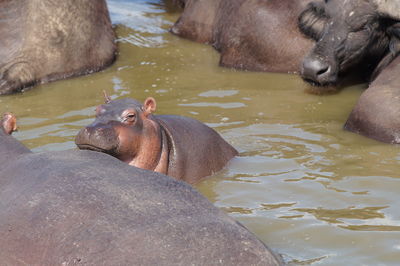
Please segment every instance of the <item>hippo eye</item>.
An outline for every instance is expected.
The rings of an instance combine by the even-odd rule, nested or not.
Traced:
[[[123,121],[126,122],[134,122],[136,117],[136,114],[132,113],[127,113],[129,114],[125,115]]]

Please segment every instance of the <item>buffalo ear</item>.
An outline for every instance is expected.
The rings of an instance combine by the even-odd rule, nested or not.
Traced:
[[[321,38],[327,21],[327,17],[325,11],[324,4],[321,2],[312,2],[307,5],[306,9],[302,11],[298,18],[298,26],[301,32],[305,35],[317,41]]]
[[[156,110],[156,100],[154,98],[150,97],[148,97],[144,102],[143,106],[143,110],[144,110],[146,116],[147,116],[152,113]]]
[[[371,77],[370,81],[374,80],[384,68],[388,66],[400,53],[400,22],[396,23],[387,29],[387,32],[390,37],[389,50],[389,51],[383,58],[375,69],[371,76]]]
[[[6,113],[3,115],[3,119],[1,121],[1,126],[2,126],[5,133],[9,135],[11,135],[12,132],[17,131],[17,127],[16,118],[12,113]]]

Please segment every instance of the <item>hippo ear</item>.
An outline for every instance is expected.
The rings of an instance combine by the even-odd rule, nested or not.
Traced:
[[[324,4],[321,2],[312,2],[307,5],[305,10],[299,15],[298,22],[298,26],[301,32],[307,36],[317,41],[321,38],[324,29],[327,22],[327,17],[325,11]]]
[[[149,97],[144,101],[143,108],[146,116],[152,113],[156,110],[156,100],[153,98],[151,97]]]
[[[389,28],[387,30],[388,35],[390,36],[389,51],[381,61],[375,69],[371,77],[370,81],[374,80],[382,70],[392,62],[400,53],[400,22],[393,25]]]
[[[3,115],[3,119],[1,121],[1,126],[2,126],[5,133],[10,135],[12,132],[17,131],[17,127],[16,118],[12,113],[6,113]]]

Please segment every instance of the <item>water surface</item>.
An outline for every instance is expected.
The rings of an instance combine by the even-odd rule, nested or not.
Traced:
[[[106,90],[114,98],[132,97],[142,101],[150,95],[157,99],[157,114],[175,114],[189,116],[200,120],[212,127],[240,151],[240,155],[229,163],[228,167],[196,186],[208,199],[242,223],[288,262],[298,265],[400,265],[400,210],[396,205],[400,200],[399,147],[380,143],[342,130],[342,126],[363,89],[363,85],[348,87],[336,95],[318,96],[305,93],[306,85],[295,75],[242,72],[218,67],[219,56],[211,47],[181,39],[168,33],[169,28],[180,14],[158,0],[138,1],[114,0],[109,2],[111,15],[118,35],[119,57],[113,66],[100,73],[39,86],[24,93],[0,98],[0,112],[13,111],[19,118],[20,131],[14,136],[36,152],[76,148],[73,141],[79,129],[93,121],[95,107],[103,102],[102,91]]]

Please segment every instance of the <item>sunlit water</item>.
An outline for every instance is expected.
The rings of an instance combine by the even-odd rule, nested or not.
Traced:
[[[133,97],[141,101],[150,96],[157,98],[158,114],[179,114],[199,119],[215,129],[240,151],[240,156],[231,161],[227,168],[195,186],[213,203],[241,222],[288,262],[298,265],[400,265],[400,210],[396,205],[400,200],[399,147],[382,144],[342,130],[344,122],[362,91],[363,86],[349,87],[334,95],[318,96],[305,93],[306,86],[297,76],[277,74],[242,72],[218,67],[219,56],[211,47],[177,38],[168,33],[168,29],[180,14],[158,0],[148,1],[109,0],[110,11],[118,33],[119,57],[115,65],[100,73],[40,86],[21,94],[0,98],[0,112],[11,111],[18,115],[20,130],[14,136],[36,152],[76,148],[73,141],[79,129],[93,121],[95,106],[103,102],[102,91],[106,90],[112,98]]]

